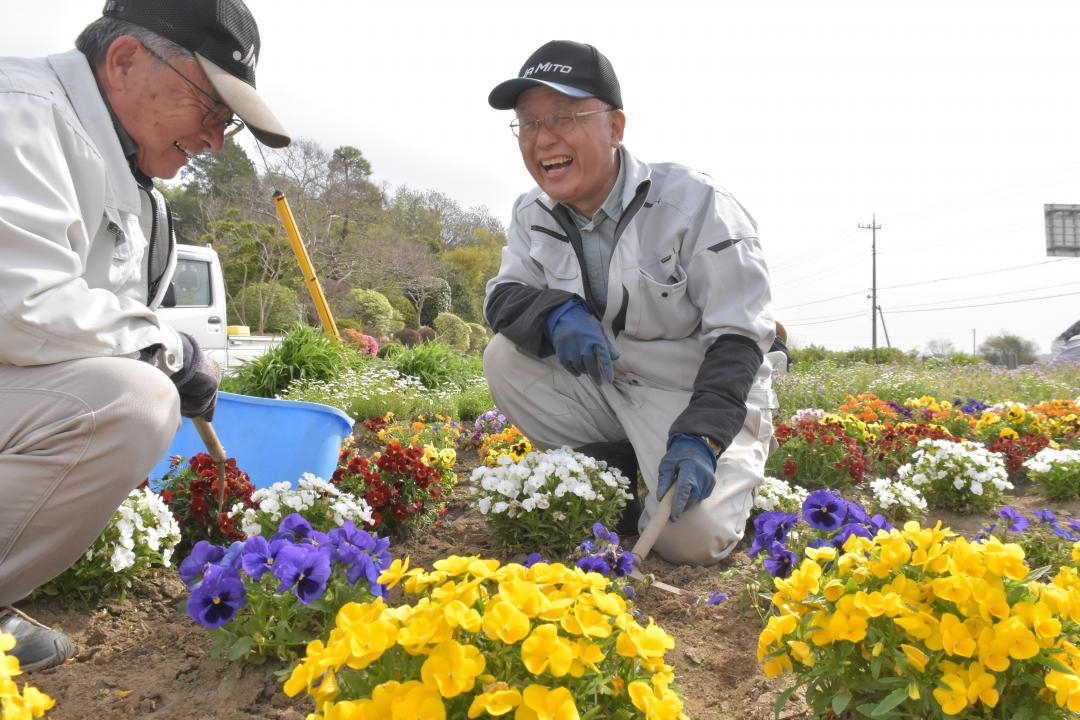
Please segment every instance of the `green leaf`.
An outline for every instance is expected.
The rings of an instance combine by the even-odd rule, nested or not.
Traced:
[[[898,688],[885,697],[871,712],[871,717],[881,717],[885,716],[907,699],[907,690],[905,686],[904,688]]]
[[[866,703],[856,707],[856,710],[861,714],[867,717],[871,717],[873,712],[877,706],[871,703]]]
[[[837,715],[840,715],[850,702],[852,698],[851,691],[845,688],[841,690],[834,696],[831,704],[833,712]]]
[[[784,691],[777,699],[774,705],[775,716],[778,720],[781,711],[788,701],[793,693],[800,687],[796,684]]]
[[[1044,657],[1036,658],[1036,662],[1049,668],[1052,670],[1056,670],[1063,673],[1072,674],[1072,670],[1058,661],[1051,658]]]
[[[241,658],[249,652],[252,642],[251,638],[247,636],[244,636],[237,639],[229,649],[228,656],[229,661],[235,661]]]
[[[872,677],[876,680],[880,677],[880,672],[883,660],[882,656],[879,655],[872,660],[870,669]]]

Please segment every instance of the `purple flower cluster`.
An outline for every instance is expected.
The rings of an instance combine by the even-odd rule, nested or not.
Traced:
[[[575,554],[578,558],[576,562],[577,566],[588,572],[596,572],[608,577],[622,578],[628,576],[633,570],[633,555],[627,550],[622,549],[619,545],[619,539],[617,534],[606,529],[601,523],[597,522],[592,529],[593,538],[584,540],[577,549]]]
[[[1032,515],[1043,525],[1048,526],[1053,534],[1067,541],[1076,542],[1080,539],[1080,520],[1069,518],[1064,519],[1065,527],[1050,509],[1032,510]],[[1020,534],[1032,527],[1030,520],[1024,515],[1010,506],[1004,506],[999,510],[998,515],[1007,532]],[[994,522],[986,525],[974,538],[974,542],[983,542],[997,529],[999,522]]]
[[[373,536],[348,521],[341,527],[326,533],[313,529],[306,519],[295,513],[283,518],[277,532],[269,539],[256,535],[225,548],[200,540],[179,567],[180,577],[191,590],[187,605],[188,614],[194,620],[211,629],[220,627],[231,620],[248,601],[244,575],[252,582],[260,584],[267,575],[277,581],[276,593],[292,591],[305,606],[323,595],[335,569],[342,570],[349,585],[354,587],[362,578],[367,581],[369,592],[376,596],[384,596],[386,590],[377,582],[381,571],[390,565],[389,539]]]
[[[989,409],[989,405],[976,399],[970,397],[965,401],[958,397],[953,400],[953,406],[958,408],[966,414],[974,416],[981,416],[984,410]]]
[[[469,438],[469,443],[474,446],[479,446],[483,440],[484,435],[492,434],[501,432],[507,426],[507,418],[497,407],[484,413],[477,417],[474,423],[474,431]]]
[[[880,530],[889,530],[891,526],[883,515],[877,514],[870,518],[862,507],[827,489],[821,489],[810,493],[804,501],[801,514],[773,511],[762,513],[754,519],[754,539],[748,555],[753,558],[765,552],[764,567],[774,577],[788,577],[798,559],[788,547],[788,535],[801,522],[823,534],[807,543],[810,548],[831,545],[840,550],[851,535],[872,538]]]

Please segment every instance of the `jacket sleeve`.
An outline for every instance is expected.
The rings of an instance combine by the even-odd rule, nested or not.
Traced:
[[[518,211],[522,198],[515,203],[507,244],[503,249],[499,272],[487,284],[484,310],[486,320],[495,332],[502,334],[528,353],[538,357],[553,355],[554,350],[545,332],[545,321],[551,311],[577,295],[568,291],[549,288],[542,268],[529,254],[530,244],[527,233],[520,224]]]
[[[753,220],[731,196],[718,189],[710,194],[691,219],[686,241],[693,242],[692,260],[688,265],[688,290],[695,305],[702,310],[700,336],[705,352],[688,405],[671,426],[670,431],[710,437],[722,448],[728,447],[746,418],[746,402],[758,370],[775,337],[775,323],[772,312],[768,273]]]
[[[95,274],[112,280],[119,267],[132,267],[131,257],[121,258],[108,247],[106,253],[92,253],[92,243],[103,221],[107,186],[110,182],[96,147],[71,125],[71,120],[45,97],[0,86],[0,197],[0,242],[4,259],[0,266],[0,362],[20,366],[40,365],[94,356],[136,356],[142,348],[159,344],[172,351],[166,372],[177,368],[182,361],[179,336],[140,300],[103,288],[90,286],[85,278],[89,265],[96,261]],[[136,246],[125,248],[125,252],[145,251]]]

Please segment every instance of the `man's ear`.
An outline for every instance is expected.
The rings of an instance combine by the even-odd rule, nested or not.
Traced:
[[[99,80],[107,92],[120,92],[128,87],[132,79],[134,69],[142,60],[143,46],[135,37],[128,35],[123,35],[112,41],[98,70]]]
[[[611,122],[611,130],[613,145],[617,147],[622,143],[626,119],[625,114],[620,110],[614,110],[608,114]]]

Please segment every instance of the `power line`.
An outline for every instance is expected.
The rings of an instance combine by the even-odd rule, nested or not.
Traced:
[[[1050,285],[1044,285],[1039,287],[1015,290],[995,292],[990,294],[964,297],[945,300],[939,300],[900,306],[904,308],[913,308],[934,306],[942,303],[963,302],[985,298],[994,298],[1009,295],[1014,295],[1031,292],[1042,291],[1055,288],[1066,287],[1075,287],[1080,285],[1077,281],[1072,281]]]
[[[826,319],[813,321],[785,321],[784,324],[787,327],[801,327],[814,325],[827,324],[865,316],[863,312],[858,312],[830,319]]]
[[[1048,260],[1030,264],[968,274],[935,279],[930,280],[883,287],[882,290],[896,289],[947,281],[967,278],[1012,271],[1032,267],[1061,262],[1068,258],[1060,258],[1055,260]]]
[[[890,312],[894,314],[906,313],[930,312],[961,309],[979,308],[991,306],[1020,303],[1080,295],[1080,291],[1075,292],[1037,297],[976,304],[934,308],[914,309],[891,309]]]
[[[827,298],[812,301],[795,305],[774,308],[774,312],[782,311],[790,309],[799,308],[832,301],[865,293],[865,289]]]

